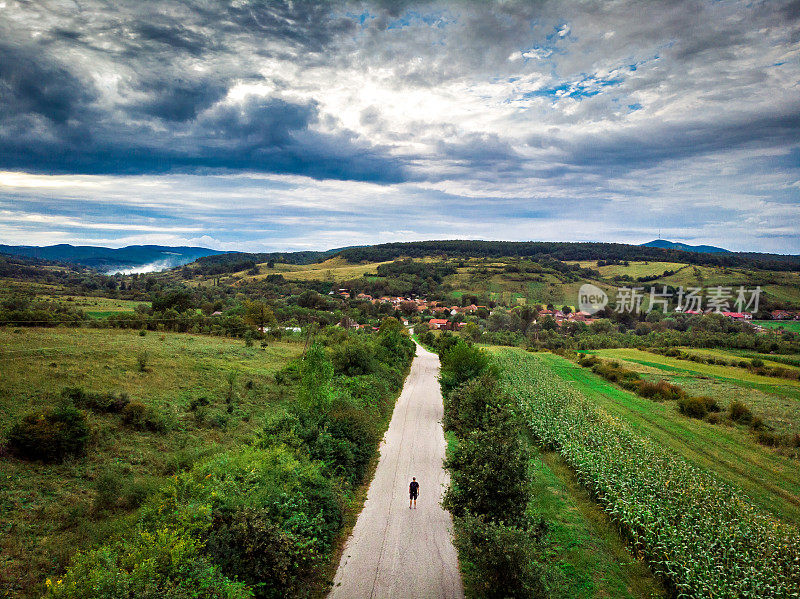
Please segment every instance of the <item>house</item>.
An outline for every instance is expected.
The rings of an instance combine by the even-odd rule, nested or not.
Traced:
[[[721,312],[722,315],[736,321],[746,321],[752,319],[752,314],[748,313],[734,312]]]
[[[590,315],[589,312],[579,311],[571,313],[567,316],[567,320],[585,322],[589,319]]]
[[[795,311],[783,310],[774,310],[770,313],[773,320],[795,320],[800,319],[800,312]]]
[[[449,320],[445,319],[432,319],[428,321],[428,325],[430,329],[441,330],[450,330],[451,324]]]

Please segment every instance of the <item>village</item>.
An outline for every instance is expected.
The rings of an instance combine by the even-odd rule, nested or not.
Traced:
[[[496,307],[493,302],[489,306],[472,304],[460,306],[418,297],[385,296],[377,297],[364,293],[354,293],[344,287],[329,292],[329,296],[336,296],[344,300],[353,300],[367,302],[374,304],[389,304],[404,315],[402,321],[405,326],[410,326],[410,319],[416,316],[418,320],[426,324],[430,330],[457,331],[466,326],[467,322],[463,317],[471,314],[486,319]],[[553,306],[540,306],[536,307],[536,319],[550,317],[560,327],[563,323],[576,322],[590,325],[599,319],[587,312],[574,310],[569,305],[558,309]],[[678,307],[674,313],[698,316],[715,312],[734,321],[741,322],[751,322],[754,314],[748,312],[716,311],[712,309],[700,310],[682,310]],[[800,311],[782,310],[772,310],[771,314],[772,320],[800,320]],[[378,329],[372,325],[360,324],[345,316],[338,326],[353,329]],[[752,323],[758,333],[767,330],[760,325]]]

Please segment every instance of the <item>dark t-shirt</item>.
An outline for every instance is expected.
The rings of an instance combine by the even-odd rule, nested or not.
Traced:
[[[419,483],[413,480],[410,484],[409,489],[410,495],[414,496],[418,495]]]

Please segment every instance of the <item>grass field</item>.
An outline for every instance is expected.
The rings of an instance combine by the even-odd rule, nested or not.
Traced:
[[[104,318],[112,314],[125,313],[132,313],[137,306],[143,304],[149,307],[151,302],[126,300],[100,297],[66,295],[68,296],[52,296],[42,295],[40,299],[52,300],[82,311],[90,318]]]
[[[333,258],[324,262],[305,265],[275,264],[275,269],[267,269],[266,264],[259,265],[263,273],[253,278],[263,278],[269,274],[282,274],[287,280],[304,281],[316,280],[340,282],[359,278],[367,274],[374,274],[378,266],[389,262],[381,262],[362,264],[351,264],[340,258]]]
[[[574,262],[585,268],[590,268],[599,271],[603,277],[610,277],[626,275],[635,278],[640,277],[659,276],[668,270],[677,271],[687,266],[687,264],[675,262],[633,261],[629,262],[627,267],[623,264],[615,264],[598,267],[596,259],[591,261],[584,261]]]
[[[246,347],[241,340],[172,333],[149,333],[143,337],[133,330],[55,329],[0,330],[0,437],[23,414],[55,402],[62,388],[75,385],[92,392],[128,392],[131,401],[140,401],[162,414],[169,426],[166,433],[132,430],[115,414],[88,413],[93,433],[86,457],[54,465],[27,462],[0,454],[0,510],[3,514],[0,535],[0,587],[10,589],[12,597],[40,596],[44,577],[60,573],[75,548],[93,544],[124,529],[135,517],[125,498],[132,493],[142,495],[180,468],[188,466],[197,459],[248,440],[267,416],[291,399],[283,387],[275,385],[273,374],[301,351],[300,344],[276,343],[266,349]],[[106,509],[98,509],[96,485],[101,475],[109,475],[119,484],[119,503]],[[228,374],[232,372],[234,395],[230,414],[225,400],[229,386]],[[206,397],[208,404],[192,409],[191,401]],[[146,352],[146,369],[140,372],[138,360]]]
[[[612,414],[623,419],[637,432],[645,435],[674,450],[694,464],[712,472],[721,479],[746,493],[754,503],[784,520],[795,523],[800,522],[800,470],[795,459],[779,455],[773,451],[757,444],[749,430],[737,427],[710,424],[681,415],[672,403],[657,403],[624,390],[566,359],[550,354],[543,354],[537,357],[561,377]],[[713,368],[709,366],[688,363],[692,366]]]
[[[692,395],[708,395],[714,397],[724,410],[734,401],[743,402],[767,423],[781,433],[800,433],[800,381],[774,377],[761,376],[742,368],[698,363],[659,355],[634,349],[611,349],[592,352],[601,357],[624,361],[628,367],[644,374],[653,379],[664,378],[683,387]]]
[[[800,333],[800,321],[761,320],[755,320],[752,324],[757,324],[770,329],[782,329],[789,332]]]

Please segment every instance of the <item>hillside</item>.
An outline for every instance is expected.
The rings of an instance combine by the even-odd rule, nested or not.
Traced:
[[[125,271],[148,272],[176,267],[193,261],[205,256],[221,254],[226,252],[198,247],[179,247],[148,245],[137,245],[115,248],[88,246],[73,246],[66,243],[50,246],[20,246],[0,245],[0,253],[84,266],[107,272],[115,270]]]
[[[642,247],[654,247],[664,249],[671,249],[702,253],[730,253],[729,250],[713,246],[705,245],[691,245],[677,242],[673,242],[661,239],[641,244]]]
[[[532,241],[521,242],[466,240],[432,241],[391,243],[347,249],[339,252],[339,256],[351,262],[379,262],[404,257],[417,258],[431,256],[438,256],[454,258],[491,258],[512,257],[538,259],[550,258],[562,261],[602,260],[683,262],[690,264],[753,268],[772,270],[800,270],[800,256],[759,253],[710,253],[611,243],[539,242]]]

